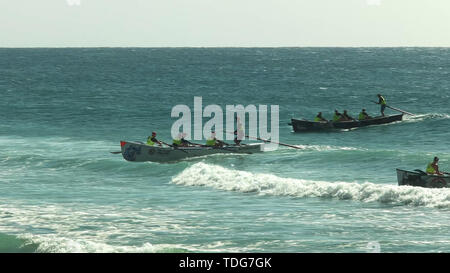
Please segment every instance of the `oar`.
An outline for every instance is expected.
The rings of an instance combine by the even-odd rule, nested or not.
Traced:
[[[269,140],[262,139],[258,137],[254,138],[256,137],[251,137],[247,135],[245,137],[258,140],[265,142],[269,142],[280,145],[289,147],[297,149],[303,149],[303,148],[296,146],[288,144],[277,142]],[[226,133],[231,134],[235,135],[234,134],[234,132],[223,131]]]
[[[177,147],[173,145],[171,145],[162,141],[159,141],[162,143],[177,150],[184,151],[182,152],[189,153],[187,151],[180,149]]]
[[[303,149],[303,148],[296,146],[288,144],[277,142],[269,140],[262,139],[258,137],[254,138],[256,137],[251,137],[247,135],[245,136],[248,138],[250,138],[258,140],[265,142],[268,142],[280,145],[289,147],[297,149]]]
[[[187,143],[189,144],[199,146],[203,146],[203,144],[194,143],[190,142]]]
[[[385,106],[393,110],[398,111],[402,113],[407,114],[413,116],[415,115],[409,112],[407,112],[403,110],[393,107],[392,107],[388,105]],[[378,104],[377,102],[373,101],[371,102],[375,102],[373,103]]]
[[[277,142],[269,140],[262,139],[258,137],[252,139],[255,139],[260,140],[266,142],[268,142],[280,145],[289,147],[297,149],[303,149],[303,148],[296,146],[288,144]],[[253,137],[247,136],[245,137],[251,138]]]
[[[121,151],[117,151],[115,152],[111,152],[109,153],[116,154],[123,153]]]

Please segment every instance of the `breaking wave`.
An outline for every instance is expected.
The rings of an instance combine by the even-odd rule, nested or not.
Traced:
[[[182,246],[166,244],[156,245],[149,243],[145,243],[140,246],[127,246],[113,245],[102,242],[97,242],[90,240],[80,240],[69,238],[64,238],[53,235],[43,236],[45,235],[39,235],[25,234],[17,236],[17,240],[23,241],[21,248],[31,245],[35,246],[32,252],[43,253],[160,253],[181,252],[185,252],[188,250],[183,249]]]
[[[440,208],[450,208],[450,189],[433,189],[405,186],[374,184],[376,183],[337,182],[315,181],[302,179],[284,178],[269,174],[254,173],[243,171],[231,170],[220,166],[207,164],[200,162],[186,169],[176,176],[172,178],[172,183],[188,186],[204,186],[222,190],[256,194],[261,195],[286,196],[301,198],[315,197],[326,198],[336,198],[340,200],[351,200],[363,202],[376,202],[399,205],[422,206]]]
[[[46,235],[24,234],[15,236],[2,234],[0,232],[0,252],[7,253],[165,253],[210,252],[222,252],[229,251],[233,252],[244,251],[256,251],[258,248],[250,246],[244,247],[233,247],[232,241],[220,241],[198,244],[191,244],[187,245],[181,244],[152,244],[148,242],[141,245],[119,245],[88,239],[77,239],[65,237],[60,237],[60,235]]]

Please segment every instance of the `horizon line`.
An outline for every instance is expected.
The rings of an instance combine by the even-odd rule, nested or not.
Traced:
[[[199,48],[197,49],[206,48],[450,48],[450,46],[20,46],[16,47],[12,46],[0,46],[0,49],[60,49],[93,48],[143,48],[141,49],[150,48]]]

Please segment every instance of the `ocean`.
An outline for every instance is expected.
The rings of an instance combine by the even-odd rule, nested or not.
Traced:
[[[450,252],[450,189],[433,189],[397,185],[396,168],[411,170],[422,169],[438,155],[440,169],[450,171],[450,109],[450,49],[443,48],[51,48],[9,49],[2,48],[0,56],[0,252],[147,252],[151,253],[200,252]],[[279,105],[279,142],[301,146],[299,150],[281,146],[276,150],[250,155],[215,155],[166,164],[129,162],[110,151],[120,151],[120,140],[145,141],[152,131],[157,131],[159,140],[171,142],[170,129],[176,118],[171,117],[171,107],[181,104],[193,107],[194,97],[202,97],[203,105]],[[319,110],[330,120],[334,109],[346,110],[355,117],[363,107],[372,115],[379,115],[379,106],[373,103],[377,93],[383,94],[390,105],[416,114],[396,123],[332,132],[294,133],[288,124],[291,118],[313,119]],[[386,114],[398,113],[387,108]]]

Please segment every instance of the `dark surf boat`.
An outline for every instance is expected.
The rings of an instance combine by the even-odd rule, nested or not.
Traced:
[[[141,162],[149,161],[156,162],[168,162],[182,160],[187,158],[203,156],[214,154],[249,154],[262,152],[263,143],[255,143],[237,146],[236,145],[232,145],[221,147],[205,147],[207,146],[180,147],[176,148],[172,147],[168,147],[150,146],[143,143],[127,141],[120,141],[121,151],[124,159],[128,161]]]
[[[417,186],[429,188],[446,188],[450,187],[450,176],[446,175],[430,175],[420,170],[409,171],[398,169],[396,169],[397,173],[398,185],[402,185]]]
[[[363,127],[373,125],[377,125],[395,122],[397,121],[401,121],[403,117],[403,114],[396,115],[375,117],[370,119],[358,121],[354,121],[320,122],[309,121],[307,120],[291,119],[291,123],[288,125],[292,125],[294,132],[302,132],[315,131],[337,129],[349,129]]]

